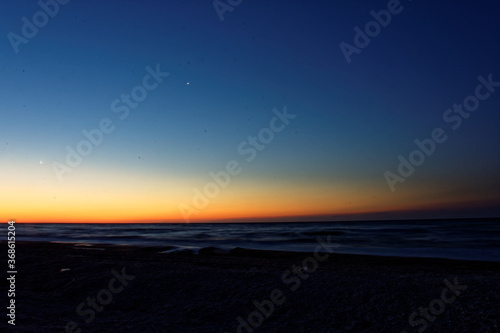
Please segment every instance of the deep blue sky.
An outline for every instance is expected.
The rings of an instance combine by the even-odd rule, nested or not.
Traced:
[[[69,219],[95,205],[119,207],[151,196],[159,200],[147,206],[148,217],[138,203],[134,219],[166,220],[179,218],[179,204],[190,204],[193,187],[202,188],[209,180],[207,172],[221,170],[230,159],[245,161],[236,149],[241,142],[268,125],[274,108],[298,115],[251,163],[244,164],[244,171],[197,218],[300,215],[327,215],[420,209],[489,206],[480,215],[498,215],[498,196],[500,157],[500,87],[454,132],[442,119],[444,111],[475,92],[478,74],[500,82],[500,30],[498,26],[500,7],[495,1],[402,1],[403,10],[348,64],[339,47],[340,42],[353,43],[355,25],[361,28],[372,19],[369,11],[387,9],[387,1],[351,1],[340,4],[330,1],[244,1],[220,21],[211,1],[72,1],[60,7],[59,13],[15,54],[7,36],[10,31],[20,35],[23,15],[30,19],[40,8],[36,1],[3,2],[0,28],[4,35],[0,48],[0,114],[3,127],[0,136],[1,181],[15,193],[8,196],[15,208],[0,213],[28,219]],[[412,140],[428,138],[435,127],[442,127],[450,137],[403,183],[398,183],[393,194],[384,178],[384,171],[396,172],[399,154],[406,157],[416,147]],[[84,138],[80,131],[93,128],[105,117],[112,119],[116,129],[61,182],[53,171],[52,162],[64,162],[67,145],[74,146]],[[147,66],[157,66],[171,75],[122,121],[110,110],[110,103],[142,82]],[[109,218],[123,219],[123,215],[109,213]],[[85,218],[102,214],[102,207]]]

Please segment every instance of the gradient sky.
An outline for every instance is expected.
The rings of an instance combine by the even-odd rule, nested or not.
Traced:
[[[369,11],[387,9],[387,1],[243,1],[231,11],[226,11],[222,22],[210,1],[70,1],[15,53],[7,34],[11,32],[22,36],[23,15],[30,21],[40,8],[36,1],[8,1],[1,5],[0,30],[5,34],[0,45],[0,110],[2,129],[0,133],[0,220],[15,219],[19,222],[183,222],[180,206],[194,208],[195,188],[202,190],[211,179],[209,173],[224,170],[230,160],[238,161],[242,170],[206,206],[189,216],[191,221],[262,220],[320,220],[353,218],[500,217],[500,87],[454,131],[442,118],[445,111],[474,93],[480,75],[500,82],[499,5],[496,1],[401,1],[402,13],[392,16],[391,22],[348,64],[339,46],[341,42],[353,44],[355,26],[362,28],[373,19]],[[429,138],[434,128],[442,128],[448,137],[404,183],[398,183],[392,192],[383,175],[387,171],[397,173],[399,154],[406,158],[416,147],[414,140]],[[65,163],[67,145],[74,148],[84,137],[81,131],[97,128],[103,118],[109,118],[115,127],[72,172],[58,179],[53,162]],[[112,102],[142,83],[148,66],[157,67],[171,74],[122,120],[111,109]],[[250,136],[256,136],[285,105],[288,113],[297,115],[250,163],[237,147]]]

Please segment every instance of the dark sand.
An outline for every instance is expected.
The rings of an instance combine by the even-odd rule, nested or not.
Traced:
[[[284,284],[282,274],[312,254],[237,250],[225,254],[207,251],[198,255],[188,254],[160,254],[165,248],[94,245],[101,250],[64,244],[17,242],[16,325],[14,330],[7,322],[4,309],[0,326],[0,331],[25,332],[65,332],[65,323],[73,320],[83,332],[237,332],[238,323],[236,319],[239,315],[247,320],[249,314],[256,309],[252,301],[269,300],[272,289],[280,289],[286,298],[254,332],[418,332],[418,328],[423,328],[424,317],[418,315],[419,327],[412,328],[408,321],[409,316],[421,307],[428,308],[430,302],[441,297],[441,292],[445,287],[444,278],[468,287],[448,305],[434,317],[424,332],[500,332],[500,263],[346,255],[333,254],[305,279],[294,292],[290,289],[295,283]],[[109,281],[113,278],[112,269],[121,272],[124,266],[126,274],[135,276],[122,291],[112,295],[112,301],[101,310],[90,323],[84,323],[89,316],[78,316],[75,308],[89,297],[94,297],[102,289],[108,289]],[[4,277],[1,294],[5,295],[8,287]],[[446,293],[445,297],[452,298],[453,294]],[[259,317],[253,319],[258,323]],[[435,304],[439,308],[439,300]]]

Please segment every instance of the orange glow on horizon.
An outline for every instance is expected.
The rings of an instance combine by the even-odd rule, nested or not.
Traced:
[[[61,184],[43,180],[51,175],[44,173],[37,174],[32,172],[32,176],[22,179],[9,179],[6,174],[0,175],[0,179],[8,190],[0,193],[0,220],[13,219],[21,223],[185,223],[180,207],[189,207],[189,222],[203,222],[264,220],[269,221],[286,219],[299,220],[341,216],[355,216],[396,212],[406,212],[458,208],[500,201],[500,195],[496,193],[483,193],[483,197],[473,200],[453,187],[435,183],[408,183],[393,194],[379,182],[343,180],[332,183],[319,180],[267,180],[243,178],[237,179],[215,196],[202,205],[196,201],[194,188],[203,188],[207,178],[193,179],[168,178],[162,179],[146,175],[137,176],[115,171],[107,173],[99,173],[89,182],[81,173]]]

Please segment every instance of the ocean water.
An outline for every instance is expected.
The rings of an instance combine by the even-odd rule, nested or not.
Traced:
[[[500,261],[500,219],[461,219],[457,220],[368,221],[288,223],[264,223],[162,224],[28,224],[16,223],[16,240],[88,243],[99,243],[141,245],[171,246],[180,251],[191,251],[195,253],[201,248],[212,247],[223,249],[232,249],[237,247],[251,249],[276,250],[303,252],[313,252],[318,244],[318,238],[325,240],[329,237],[331,242],[339,246],[332,250],[338,253],[399,256],[408,257],[430,257],[458,259]]]

